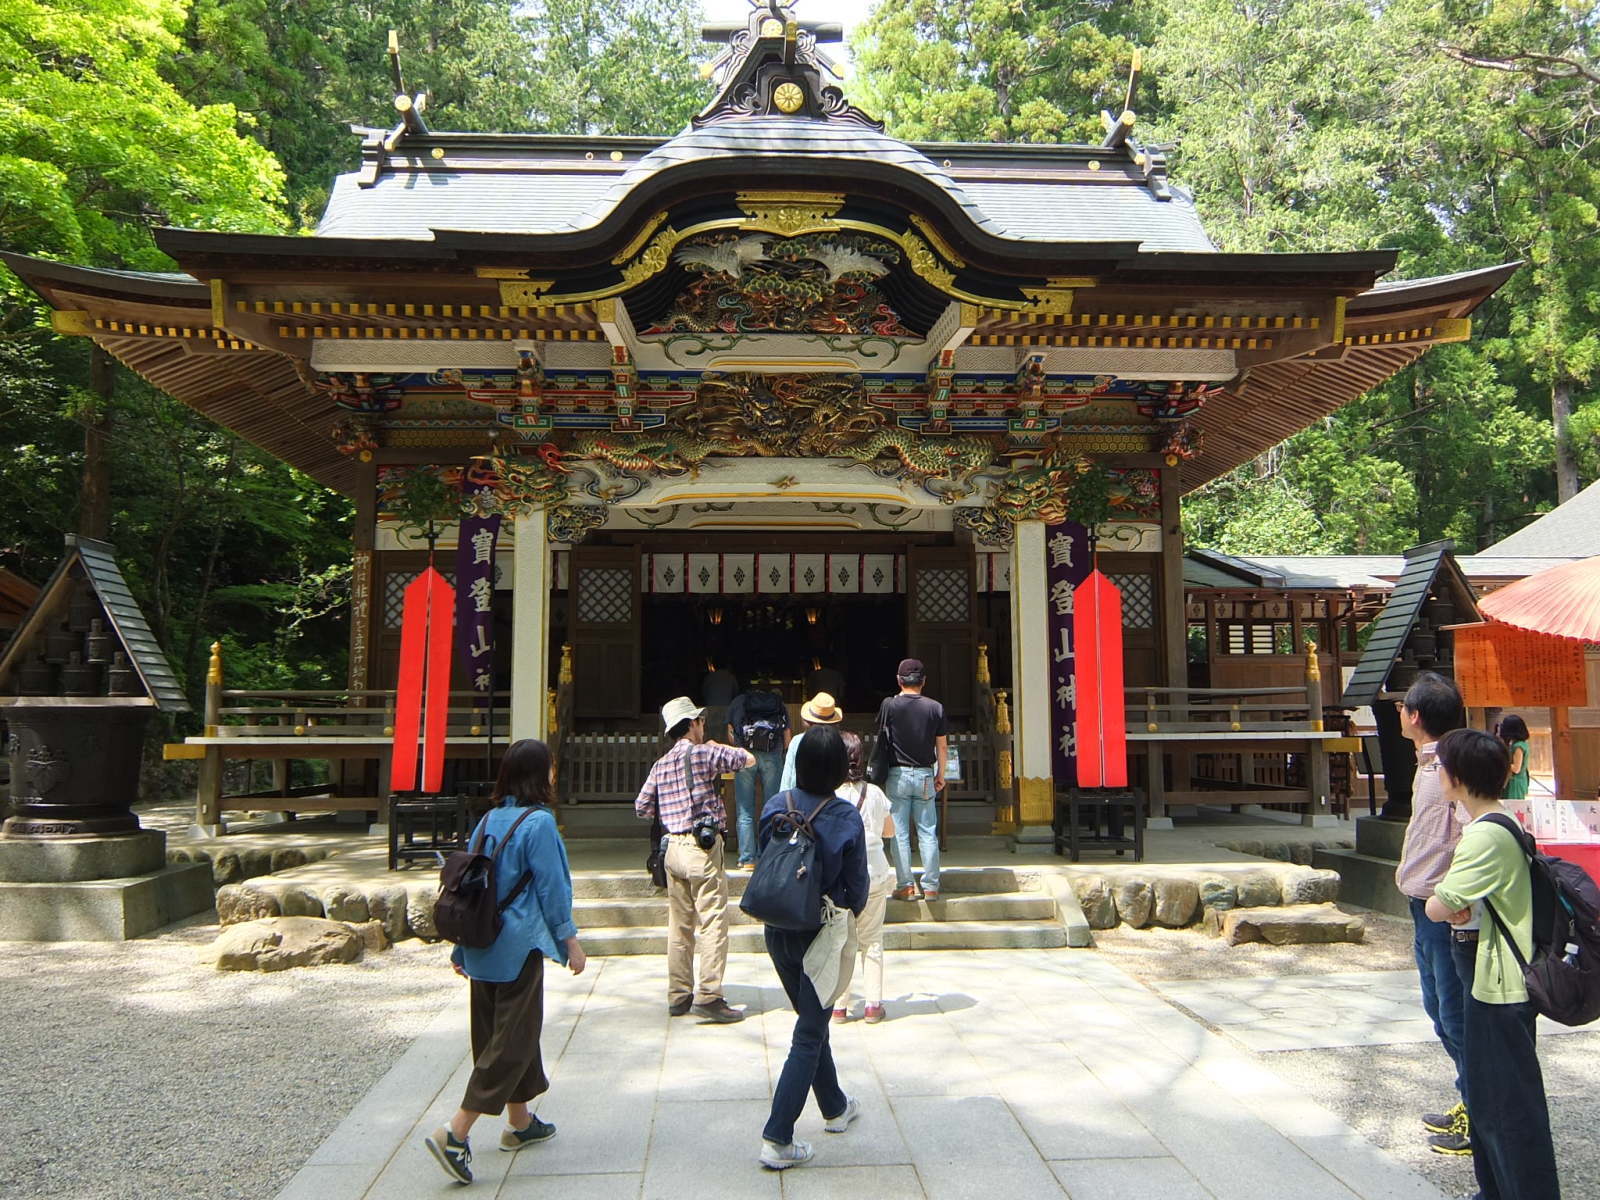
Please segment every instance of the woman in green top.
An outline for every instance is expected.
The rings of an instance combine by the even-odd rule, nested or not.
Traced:
[[[1528,798],[1531,778],[1529,748],[1529,731],[1524,719],[1515,714],[1508,714],[1501,719],[1498,728],[1499,739],[1506,745],[1510,758],[1509,774],[1501,794],[1503,799],[1523,799]]]
[[[1453,958],[1465,992],[1461,1067],[1479,1195],[1485,1200],[1559,1200],[1560,1188],[1544,1086],[1536,1049],[1535,1018],[1518,961],[1498,927],[1501,921],[1526,959],[1533,952],[1532,885],[1522,837],[1493,816],[1506,815],[1497,798],[1510,769],[1509,755],[1503,742],[1479,730],[1459,729],[1442,736],[1437,745],[1438,776],[1443,797],[1464,807],[1471,817],[1454,851],[1450,867],[1425,905],[1428,917],[1451,925]]]

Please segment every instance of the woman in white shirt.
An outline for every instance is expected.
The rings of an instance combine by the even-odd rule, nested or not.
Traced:
[[[842,1006],[833,1009],[833,1021],[847,1021],[855,990],[855,980],[860,978],[865,999],[864,1020],[876,1024],[885,1018],[883,1003],[883,949],[882,932],[887,900],[894,881],[894,873],[885,852],[885,839],[893,839],[895,832],[890,803],[882,789],[864,780],[865,754],[860,736],[845,730],[841,734],[849,757],[849,775],[836,794],[857,808],[863,820],[870,887],[867,903],[857,920],[860,969],[853,974],[851,987],[841,998]]]

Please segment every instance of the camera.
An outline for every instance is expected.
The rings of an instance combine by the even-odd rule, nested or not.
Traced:
[[[716,844],[720,836],[720,830],[716,822],[708,817],[702,817],[693,824],[691,831],[697,845],[704,851],[710,851]]]

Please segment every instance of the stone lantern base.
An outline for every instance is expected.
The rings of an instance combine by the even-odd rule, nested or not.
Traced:
[[[114,941],[135,938],[212,907],[214,896],[211,865],[205,863],[165,864],[165,833],[158,831],[143,831],[119,837],[73,837],[44,840],[0,837],[0,940],[37,941]]]

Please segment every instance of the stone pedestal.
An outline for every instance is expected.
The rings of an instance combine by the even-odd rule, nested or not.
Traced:
[[[45,941],[86,940],[127,940],[212,907],[214,900],[212,871],[209,863],[165,864],[165,833],[157,830],[112,837],[0,838],[0,940]]]

